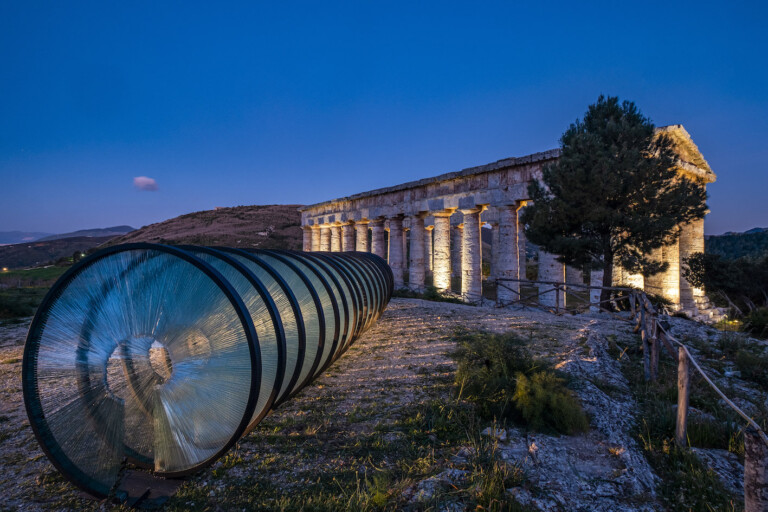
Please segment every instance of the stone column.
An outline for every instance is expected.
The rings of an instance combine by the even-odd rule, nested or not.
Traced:
[[[411,228],[410,231],[410,247],[409,270],[409,288],[418,292],[423,291],[425,279],[425,235],[432,233],[424,230],[424,220],[425,214],[417,214],[410,217]]]
[[[439,291],[450,291],[451,281],[451,269],[450,218],[452,211],[433,213],[434,219],[433,267],[434,285]]]
[[[584,278],[582,270],[578,268],[571,266],[566,266],[565,272],[566,280],[565,282],[568,284],[575,284],[584,285]]]
[[[321,233],[318,225],[312,225],[311,228],[311,251],[320,251],[321,243]]]
[[[341,244],[341,250],[346,252],[347,251],[355,251],[355,230],[354,223],[348,222],[341,226],[342,233]]]
[[[520,217],[522,214],[522,210],[526,205],[528,201],[521,201],[517,207],[516,215],[517,231],[518,263],[518,279],[525,280],[527,279],[527,275],[526,271],[527,267],[527,254],[526,250],[527,240],[525,233],[525,226],[519,222]]]
[[[356,242],[355,249],[360,252],[369,252],[368,233],[369,228],[367,220],[362,220],[355,223],[356,237]]]
[[[518,238],[519,234],[517,210],[515,206],[499,207],[499,237],[496,260],[498,267],[496,273],[496,278],[505,278],[518,279],[519,261]],[[497,300],[503,305],[519,299],[520,283],[513,281],[502,281],[497,288]]]
[[[482,300],[482,261],[481,224],[480,215],[484,207],[469,209],[461,209],[464,217],[461,251],[461,284],[462,295],[465,300],[472,302],[478,302]]]
[[[460,277],[462,274],[462,241],[464,224],[451,225],[451,277]]]
[[[700,219],[681,226],[679,241],[679,269],[681,270],[687,258],[698,252],[704,252],[704,220]],[[689,310],[696,310],[697,299],[702,298],[704,294],[702,289],[694,287],[680,274],[680,303],[683,308]]]
[[[331,224],[322,224],[320,227],[320,251],[328,252],[331,251]]]
[[[371,246],[372,244],[371,252],[385,259],[387,255],[386,252],[385,240],[384,221],[381,219],[370,221],[372,233]]]
[[[389,264],[392,269],[395,289],[399,289],[404,287],[403,256],[402,231],[402,216],[396,216],[389,219]]]
[[[644,282],[646,291],[663,297],[671,301],[675,306],[679,306],[680,302],[680,272],[679,249],[679,241],[677,240],[671,244],[652,251],[651,258],[655,261],[668,263],[668,269],[657,274],[647,277]]]
[[[310,226],[306,225],[302,227],[303,235],[303,241],[302,250],[306,252],[312,250],[312,230]]]
[[[499,222],[491,222],[490,224],[492,232],[491,245],[490,271],[489,280],[495,280],[498,276],[499,265],[498,261],[499,257],[500,233]]]
[[[407,268],[408,256],[408,233],[410,232],[410,228],[402,227],[402,254],[404,265],[403,263],[404,272]]]
[[[590,306],[590,312],[599,312],[600,310],[601,288],[591,288],[589,292]],[[603,270],[592,269],[590,272],[590,286],[597,287],[603,287]]]
[[[612,279],[613,286],[624,287],[631,287],[643,290],[645,286],[644,277],[642,274],[634,274],[629,272],[618,264],[618,260],[614,260]]]
[[[556,260],[556,255],[539,250],[538,276],[540,281],[549,281],[561,283],[565,283],[565,266]],[[564,308],[565,304],[565,294],[562,290],[558,293],[551,291],[539,294],[539,303],[544,306]],[[555,286],[548,284],[538,284],[540,291],[553,289]]]
[[[331,225],[331,252],[341,252],[341,225],[337,224]]]
[[[431,273],[433,272],[433,233],[434,225],[425,226],[425,268],[426,272]]]

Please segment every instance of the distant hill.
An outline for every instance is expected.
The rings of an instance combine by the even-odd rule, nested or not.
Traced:
[[[14,244],[34,241],[51,235],[52,233],[38,232],[7,231],[9,232],[0,232],[0,245]]]
[[[742,233],[733,233],[729,232],[722,235],[712,236],[705,237],[705,250],[707,253],[716,254],[728,259],[736,259],[744,257],[755,259],[760,259],[768,256],[768,228],[754,228]]]
[[[128,234],[111,240],[108,245],[132,242],[144,242],[170,244],[182,244],[252,248],[273,248],[301,250],[302,244],[301,216],[297,209],[301,205],[254,205],[222,208],[191,213],[158,223],[143,227]]]
[[[45,241],[56,240],[65,238],[86,237],[110,237],[121,236],[136,230],[133,227],[125,225],[119,226],[104,228],[84,229],[69,233],[49,235],[38,239],[38,241]]]
[[[85,252],[104,243],[113,237],[71,237],[58,240],[42,241],[37,241],[26,243],[0,246],[0,267],[15,268],[22,268],[36,266],[55,261],[61,258],[70,257],[76,252]]]

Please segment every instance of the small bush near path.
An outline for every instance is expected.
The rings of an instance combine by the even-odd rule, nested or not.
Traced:
[[[470,305],[466,302],[452,295],[442,293],[433,286],[427,286],[422,294],[418,292],[404,288],[393,291],[393,297],[402,298],[410,298],[427,300],[439,302],[445,302],[457,304]]]
[[[451,355],[457,360],[456,384],[461,397],[475,404],[479,415],[486,420],[510,420],[536,431],[569,434],[585,432],[589,429],[588,419],[573,391],[567,388],[565,375],[552,369],[547,362],[533,359],[526,347],[526,342],[512,333],[498,334],[478,332],[458,331],[456,335],[460,347]]]

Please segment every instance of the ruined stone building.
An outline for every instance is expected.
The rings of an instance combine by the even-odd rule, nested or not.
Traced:
[[[451,289],[451,277],[460,278],[462,298],[473,302],[481,297],[483,284],[481,229],[491,228],[490,277],[526,279],[526,242],[524,230],[519,221],[522,208],[529,204],[527,188],[531,180],[540,178],[542,169],[559,158],[559,149],[516,158],[509,158],[484,165],[420,180],[331,200],[301,208],[304,250],[321,251],[371,251],[387,259],[393,271],[396,288],[424,289],[426,275],[431,275],[435,288],[443,291]],[[680,235],[678,242],[655,251],[654,256],[670,264],[666,271],[645,279],[640,275],[630,275],[618,268],[612,277],[615,285],[632,285],[662,296],[689,313],[696,314],[708,307],[702,290],[692,287],[681,275],[681,261],[693,253],[704,251],[703,219],[679,227]],[[687,132],[680,124],[659,128],[672,139],[679,157],[677,171],[704,184],[713,182],[716,177]],[[538,255],[538,279],[542,281],[576,282],[582,279],[581,273],[557,262],[554,255],[540,251]],[[499,302],[506,303],[516,300],[520,284],[506,281],[497,291]],[[544,304],[565,300],[563,295],[545,294],[540,298]],[[590,282],[600,285],[603,278],[593,271]]]

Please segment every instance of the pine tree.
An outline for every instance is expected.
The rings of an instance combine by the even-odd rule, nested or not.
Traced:
[[[652,250],[675,241],[679,235],[678,224],[703,218],[707,210],[705,186],[683,177],[676,169],[677,158],[671,140],[663,134],[656,134],[654,124],[640,112],[633,102],[619,102],[618,98],[601,96],[589,107],[582,120],[576,120],[561,137],[561,156],[558,161],[544,169],[541,182],[534,180],[527,188],[533,204],[525,209],[522,219],[528,239],[566,264],[604,270],[603,287],[611,286],[613,264],[617,263],[627,271],[647,276],[666,270],[667,264],[652,260],[649,256]],[[608,294],[604,291],[602,300],[607,300]]]

